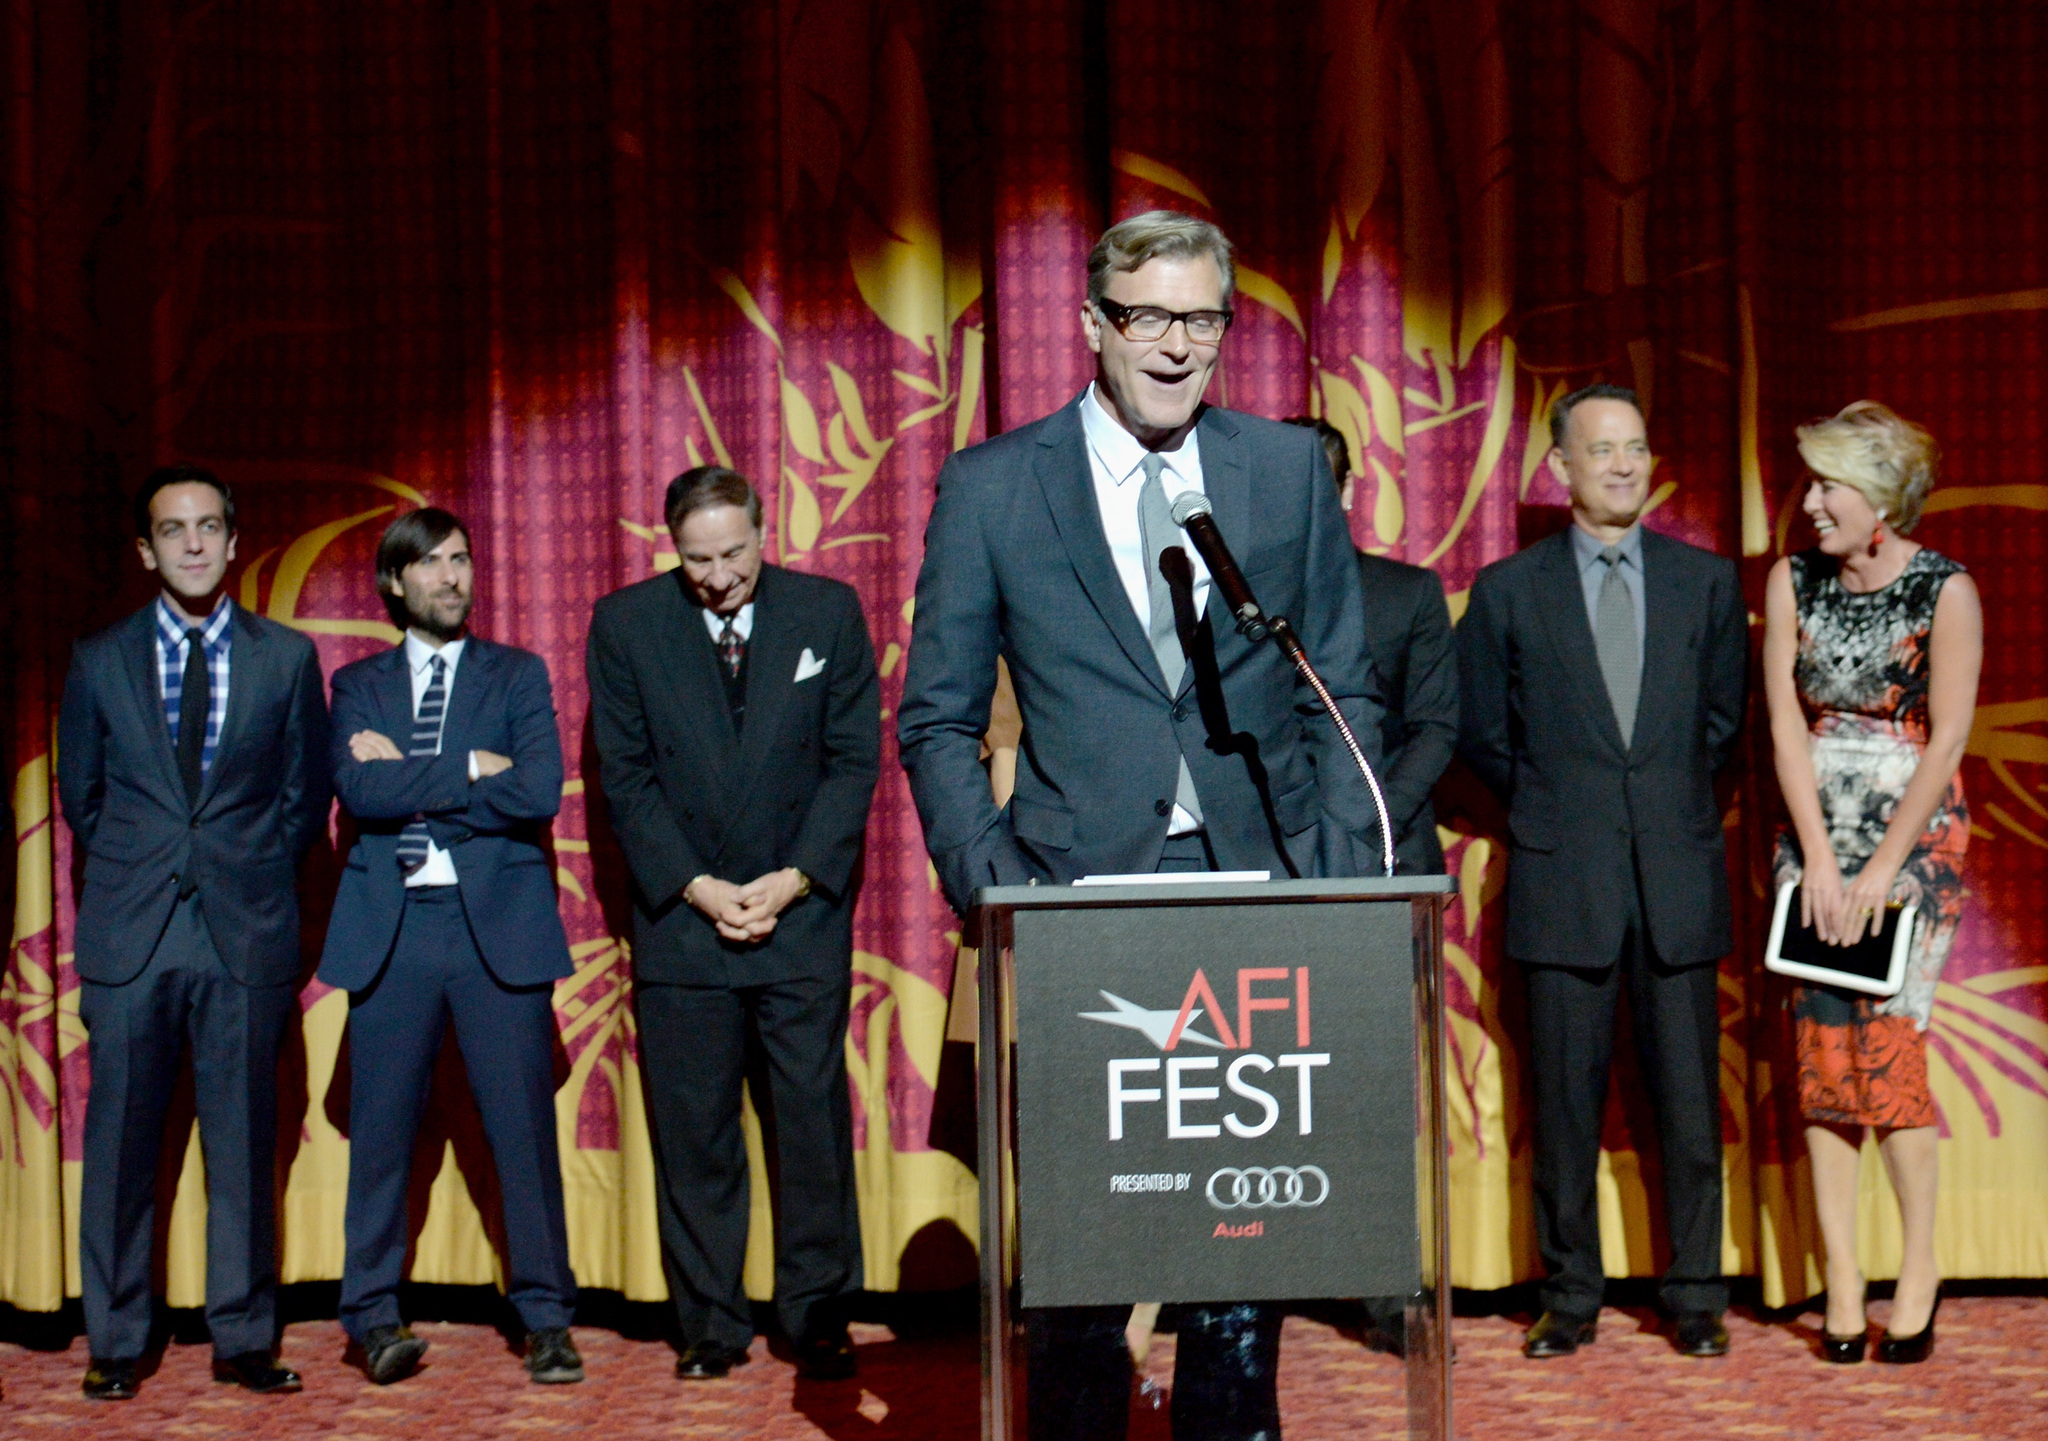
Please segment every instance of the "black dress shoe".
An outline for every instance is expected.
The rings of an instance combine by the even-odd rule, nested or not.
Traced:
[[[295,1371],[277,1364],[272,1354],[266,1351],[255,1351],[224,1358],[215,1356],[212,1369],[214,1382],[238,1385],[256,1394],[287,1394],[303,1390],[302,1378]]]
[[[1823,1330],[1821,1337],[1821,1353],[1824,1360],[1834,1364],[1858,1364],[1865,1360],[1868,1337],[1867,1330],[1848,1337],[1838,1337]]]
[[[1547,1310],[1527,1332],[1523,1349],[1525,1356],[1534,1359],[1547,1359],[1573,1354],[1580,1346],[1592,1344],[1597,1338],[1597,1316],[1582,1316]]]
[[[1935,1321],[1942,1299],[1942,1293],[1938,1286],[1933,1305],[1926,1324],[1920,1332],[1906,1337],[1895,1337],[1888,1328],[1878,1343],[1875,1355],[1879,1362],[1891,1364],[1915,1364],[1926,1361],[1932,1353],[1935,1339]]]
[[[528,1333],[526,1340],[525,1367],[533,1382],[544,1384],[576,1383],[586,1379],[583,1363],[566,1327],[554,1327]]]
[[[1677,1319],[1674,1334],[1674,1346],[1682,1354],[1694,1357],[1723,1357],[1729,1352],[1730,1340],[1719,1312],[1698,1311],[1681,1314]]]
[[[366,1373],[371,1381],[380,1385],[390,1385],[412,1373],[428,1349],[428,1342],[415,1336],[406,1325],[391,1325],[373,1328],[362,1341]]]
[[[854,1377],[858,1370],[853,1344],[844,1323],[808,1330],[795,1347],[795,1357],[800,1376],[815,1381],[840,1381]]]
[[[134,1399],[138,1392],[136,1361],[92,1357],[82,1383],[83,1396],[92,1401],[124,1401]]]
[[[690,1344],[679,1357],[675,1369],[677,1378],[697,1380],[723,1378],[735,1366],[747,1364],[751,1357],[745,1349],[729,1347],[715,1340],[707,1339]]]

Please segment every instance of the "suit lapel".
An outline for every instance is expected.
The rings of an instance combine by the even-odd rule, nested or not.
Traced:
[[[379,708],[378,720],[383,734],[394,743],[402,754],[409,754],[414,718],[410,663],[406,647],[402,639],[400,644],[385,656],[375,693]]]
[[[1067,555],[1086,594],[1132,663],[1164,695],[1167,691],[1163,674],[1129,601],[1108,546],[1095,493],[1092,467],[1077,406],[1068,405],[1041,439],[1034,469]]]
[[[1537,604],[1560,661],[1600,735],[1618,755],[1627,753],[1600,668],[1569,532],[1564,532],[1541,543],[1550,547],[1537,568]]]
[[[253,692],[266,678],[265,669],[270,661],[270,650],[261,632],[245,610],[231,601],[234,610],[229,623],[232,633],[229,657],[229,683],[227,704],[212,763],[207,769],[198,804],[203,809],[221,783],[248,723]]]
[[[135,616],[123,636],[124,666],[137,704],[146,746],[158,762],[155,768],[161,785],[181,802],[185,801],[182,781],[178,774],[176,755],[165,717],[160,670],[160,649],[157,637],[156,608],[154,600]]]
[[[1249,553],[1251,536],[1251,481],[1244,445],[1236,426],[1222,410],[1207,408],[1197,424],[1204,493],[1209,500],[1216,526],[1235,557]],[[1212,581],[1204,610],[1214,635],[1234,634],[1235,619],[1227,610],[1216,585]],[[1191,664],[1184,673],[1182,691],[1193,686],[1194,669]]]
[[[771,745],[794,686],[795,669],[804,646],[804,618],[791,613],[778,569],[764,563],[755,595],[754,623],[747,647],[747,664],[745,725],[740,738],[739,765],[741,776],[752,775],[771,754]]]
[[[1674,565],[1670,564],[1665,538],[1646,530],[1643,535],[1645,602],[1644,660],[1639,701],[1631,749],[1639,752],[1651,734],[1651,717],[1662,719],[1666,708],[1660,702],[1678,692],[1677,676],[1685,603]]]
[[[496,647],[472,635],[464,647],[461,660],[451,680],[445,707],[440,751],[442,755],[463,754],[475,747],[472,739],[478,699],[487,691],[497,662]]]

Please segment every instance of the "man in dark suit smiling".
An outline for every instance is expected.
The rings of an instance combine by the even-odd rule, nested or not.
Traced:
[[[180,1049],[190,1043],[207,1183],[206,1310],[219,1377],[258,1392],[298,1391],[301,1378],[274,1362],[276,1273],[274,1172],[278,1054],[285,1027],[295,1021],[301,961],[296,866],[325,826],[329,807],[326,714],[315,647],[302,635],[239,608],[224,592],[236,537],[233,493],[213,474],[189,466],[153,472],[134,500],[139,553],[161,588],[148,607],[76,646],[62,702],[56,764],[63,811],[85,860],[74,947],[93,1078],[86,1112],[79,1233],[84,1317],[93,1356],[83,1386],[91,1400],[130,1400],[150,1330],[155,1169]]]
[[[980,887],[1118,873],[1264,870],[1279,876],[1379,875],[1378,825],[1365,786],[1321,705],[1273,647],[1247,641],[1228,621],[1212,625],[1209,576],[1170,517],[1175,498],[1200,491],[1262,606],[1289,617],[1369,758],[1375,758],[1382,705],[1363,645],[1362,593],[1348,533],[1318,440],[1301,430],[1202,403],[1232,317],[1232,247],[1215,225],[1171,212],[1150,212],[1113,226],[1093,248],[1079,332],[1097,359],[1097,380],[1053,415],[952,457],[941,474],[920,574],[899,731],[903,760],[944,894],[963,913]],[[1174,1434],[1240,1441],[1278,1434],[1279,1307],[1221,1300],[1188,1308],[1177,1335]],[[1121,1437],[1131,1384],[1125,1306],[1050,1310],[1029,1318],[1030,1425],[1033,1437]],[[998,810],[979,760],[1001,656],[1007,663],[1024,723],[1015,795]]]
[[[1712,780],[1740,737],[1746,676],[1746,614],[1734,562],[1642,528],[1652,466],[1644,417],[1632,391],[1600,384],[1564,397],[1553,410],[1550,470],[1572,495],[1570,528],[1480,572],[1459,635],[1462,755],[1508,806],[1513,845],[1509,871],[1507,953],[1526,967],[1536,1134],[1534,1184],[1545,1310],[1524,1340],[1532,1359],[1566,1355],[1594,1339],[1604,1282],[1595,1190],[1617,1002],[1626,990],[1660,1137],[1671,1253],[1661,1292],[1680,1351],[1700,1357],[1725,1354],[1717,964],[1733,945],[1722,826]]]
[[[651,1104],[663,1256],[680,1332],[679,1377],[713,1380],[746,1361],[754,1327],[741,1280],[751,1204],[741,1126],[741,1087],[750,1026],[764,1055],[779,1170],[775,1303],[806,1377],[840,1379],[855,1371],[841,1298],[863,1286],[845,1049],[851,981],[852,918],[864,833],[879,766],[879,679],[859,598],[849,586],[763,562],[760,498],[746,478],[721,467],[697,467],[671,482],[664,510],[681,566],[600,600],[587,647],[592,717],[606,801],[634,880],[634,963],[643,1064]]]
[[[577,1292],[569,1264],[554,1103],[554,982],[573,972],[541,831],[561,805],[562,759],[548,671],[540,656],[468,634],[474,570],[466,527],[446,510],[427,508],[403,515],[386,530],[376,556],[379,591],[406,634],[398,647],[345,667],[334,676],[336,789],[360,830],[342,876],[318,977],[350,993],[350,1160],[341,1315],[373,1381],[386,1385],[407,1375],[428,1348],[403,1322],[397,1297],[408,1242],[406,1202],[414,1144],[445,1022],[451,1016],[499,1177],[509,1258],[508,1296],[526,1330],[526,1370],[536,1383],[580,1382],[584,1368],[567,1330]]]

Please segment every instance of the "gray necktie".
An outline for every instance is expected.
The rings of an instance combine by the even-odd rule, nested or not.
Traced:
[[[1620,572],[1621,553],[1617,545],[1603,548],[1599,559],[1608,566],[1597,601],[1595,631],[1596,651],[1605,684],[1624,745],[1631,744],[1639,697],[1642,661],[1632,598]]]
[[[1150,613],[1149,639],[1170,693],[1177,695],[1187,666],[1177,629],[1171,590],[1161,568],[1159,559],[1169,546],[1179,546],[1178,528],[1173,521],[1161,478],[1165,463],[1157,453],[1147,452],[1141,463],[1145,477],[1139,494],[1139,515],[1146,570]],[[1182,755],[1175,802],[1199,823],[1202,814],[1188,765]]]

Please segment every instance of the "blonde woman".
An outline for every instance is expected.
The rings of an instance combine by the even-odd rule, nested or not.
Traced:
[[[1961,864],[1970,829],[1958,770],[1972,723],[1982,652],[1982,617],[1977,589],[1960,564],[1908,539],[1935,479],[1938,457],[1930,434],[1874,401],[1860,401],[1796,432],[1810,480],[1803,503],[1818,544],[1778,562],[1768,578],[1764,668],[1777,775],[1790,818],[1776,849],[1777,880],[1800,882],[1800,915],[1825,941],[1851,945],[1876,926],[1888,901],[1918,903],[1919,919],[1902,992],[1884,1000],[1823,986],[1800,986],[1794,1002],[1800,1097],[1826,1259],[1827,1310],[1822,1352],[1830,1362],[1861,1362],[1866,1350],[1864,1283],[1856,1255],[1859,1154],[1865,1127],[1873,1128],[1901,1209],[1904,1249],[1889,1326],[1876,1351],[1879,1361],[1918,1362],[1931,1353],[1941,1285],[1933,1245],[1937,1180],[1936,1113],[1928,1082],[1925,1040],[1936,984],[1961,916]]]

